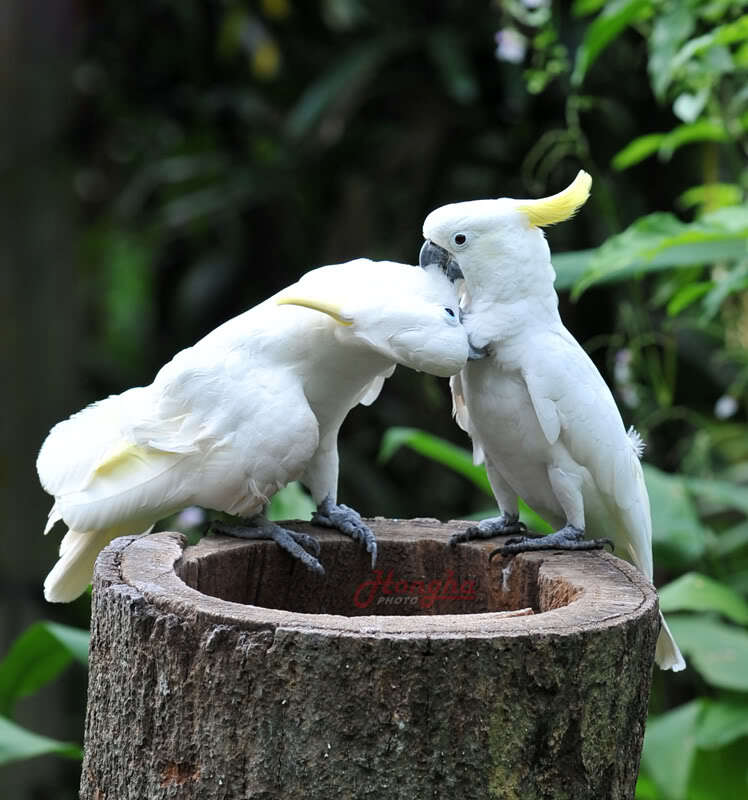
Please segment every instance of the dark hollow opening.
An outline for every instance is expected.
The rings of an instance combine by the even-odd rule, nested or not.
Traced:
[[[489,563],[487,548],[470,546],[452,548],[443,540],[421,538],[411,541],[380,539],[377,565],[372,571],[369,557],[357,543],[337,536],[324,534],[320,537],[321,549],[320,559],[326,570],[325,576],[317,576],[292,559],[274,543],[266,541],[248,542],[218,552],[200,553],[188,547],[176,573],[189,586],[204,594],[233,602],[294,612],[351,616],[372,615],[410,615],[469,614],[531,608],[537,613],[568,604],[575,594],[572,588],[559,585],[538,585],[538,561],[515,559],[507,573],[500,558]]]

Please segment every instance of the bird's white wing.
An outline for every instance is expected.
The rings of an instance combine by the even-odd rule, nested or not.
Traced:
[[[587,468],[601,493],[607,497],[615,512],[610,523],[620,528],[635,563],[651,578],[651,522],[648,498],[635,442],[627,434],[611,392],[589,357],[568,332],[545,332],[525,343],[529,356],[523,360],[522,371],[538,421],[549,444],[561,443],[575,462]],[[594,535],[606,535],[598,530]]]
[[[183,370],[181,383],[174,374],[163,385],[157,381],[148,415],[132,420],[120,420],[119,430],[127,433],[113,442],[110,451],[94,465],[85,484],[77,490],[58,492],[54,512],[77,530],[93,530],[123,526],[125,531],[140,529],[191,503],[233,513],[246,514],[257,512],[280,487],[299,477],[318,443],[317,423],[294,376],[282,370],[254,370],[240,381],[232,373],[232,359],[224,353],[224,360],[215,362],[212,373],[203,372],[200,379]],[[85,416],[79,418],[80,436],[85,436]],[[159,387],[170,392],[166,397],[155,391]],[[159,417],[158,410],[169,412]]]
[[[150,404],[149,388],[138,387],[94,403],[54,426],[43,443],[37,461],[37,468],[42,485],[47,492],[55,496],[83,489],[89,483],[94,470],[111,458],[113,454],[128,443],[124,438],[123,423],[127,416],[137,414]]]
[[[450,377],[450,386],[452,394],[453,404],[453,415],[459,427],[469,435],[471,439],[473,448],[473,462],[476,466],[484,463],[485,457],[484,452],[484,448],[472,423],[467,405],[465,401],[462,379],[462,372]]]

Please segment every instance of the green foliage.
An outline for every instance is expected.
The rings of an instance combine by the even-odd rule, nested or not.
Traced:
[[[275,494],[272,498],[267,511],[267,518],[271,520],[287,520],[292,519],[309,520],[317,507],[310,496],[298,482],[292,482]]]
[[[87,665],[89,635],[87,631],[51,622],[36,622],[17,638],[0,664],[0,766],[10,762],[46,754],[55,754],[73,758],[82,758],[81,748],[76,745],[59,741],[28,731],[12,721],[15,705],[18,700],[34,693],[57,677],[61,671],[73,661]]]
[[[576,86],[581,85],[587,72],[605,47],[617,38],[626,27],[649,16],[652,11],[652,3],[648,0],[616,0],[605,3],[601,13],[589,26],[586,31],[582,42],[577,51],[574,70],[571,76],[571,83]]]
[[[694,222],[684,223],[671,213],[657,212],[638,219],[625,231],[610,238],[587,259],[585,271],[577,281],[572,296],[577,297],[591,286],[607,281],[621,280],[648,273],[688,266],[701,266],[719,261],[731,264],[741,263],[741,271],[747,257],[748,229],[748,206],[729,206],[704,215]],[[726,292],[721,283],[732,278],[732,272],[726,271],[708,286],[714,294],[709,298],[709,294],[704,292],[703,302],[710,312],[716,312],[729,295],[744,288],[740,282],[731,282]]]
[[[688,611],[711,612],[717,613],[740,625],[748,626],[748,602],[737,592],[726,585],[710,577],[692,572],[682,575],[660,591],[660,607],[663,612]]]
[[[5,717],[0,716],[0,766],[16,761],[28,759],[38,756],[52,754],[75,759],[82,759],[82,750],[75,744],[62,742],[36,734],[23,728]]]
[[[491,488],[483,466],[475,465],[469,452],[448,442],[421,430],[410,428],[396,428],[388,429],[383,438],[379,455],[380,462],[387,462],[401,446],[407,446],[419,453],[437,462],[446,466],[467,478],[476,486],[486,494],[491,495]]]
[[[744,796],[748,785],[745,768],[745,753],[748,746],[748,706],[745,701],[726,696],[722,699],[700,699],[691,701],[648,721],[645,750],[642,759],[642,767],[646,775],[651,776],[644,791],[637,791],[637,798],[659,800],[707,800],[713,798],[735,798]]]
[[[494,497],[483,465],[475,465],[469,452],[427,432],[413,428],[391,428],[384,434],[379,456],[380,462],[385,462],[391,458],[399,448],[405,446],[424,456],[433,460],[464,476],[486,495]],[[531,529],[541,533],[549,533],[552,527],[520,498],[519,507],[521,520]],[[481,518],[489,515],[489,513],[482,513],[474,516]]]

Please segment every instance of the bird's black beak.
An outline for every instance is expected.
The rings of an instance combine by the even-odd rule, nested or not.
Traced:
[[[421,248],[419,258],[419,265],[423,268],[435,264],[439,266],[450,280],[454,281],[464,277],[462,271],[457,262],[448,251],[430,240],[426,240]]]

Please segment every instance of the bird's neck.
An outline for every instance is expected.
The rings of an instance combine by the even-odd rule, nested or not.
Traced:
[[[535,327],[552,328],[562,325],[558,310],[558,296],[551,285],[550,290],[542,294],[526,294],[512,298],[492,296],[486,293],[471,293],[469,288],[466,293],[463,306],[465,314],[464,323],[473,346],[481,348],[487,345],[527,335]]]
[[[468,261],[460,262],[465,280],[465,291],[462,305],[466,315],[466,325],[473,345],[482,347],[481,342],[496,341],[520,334],[530,326],[538,325],[551,326],[561,322],[558,313],[558,297],[554,289],[555,272],[551,263],[549,250],[542,232],[538,230],[536,237],[520,239],[507,238],[490,241]]]

